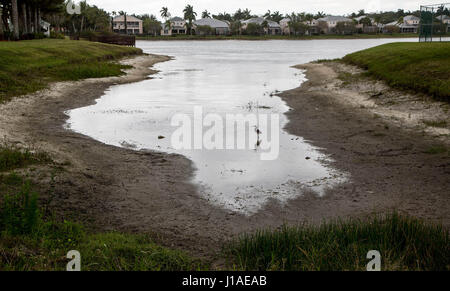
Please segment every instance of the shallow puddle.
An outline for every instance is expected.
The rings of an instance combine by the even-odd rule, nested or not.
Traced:
[[[87,135],[108,144],[139,150],[146,149],[182,154],[192,160],[196,168],[194,183],[200,185],[200,193],[213,204],[245,214],[252,214],[263,208],[271,198],[283,203],[302,194],[305,189],[312,189],[319,195],[323,195],[325,187],[330,187],[346,179],[345,175],[327,167],[323,161],[326,157],[300,137],[288,134],[283,129],[288,121],[284,114],[290,108],[277,96],[278,92],[298,87],[305,81],[304,73],[290,66],[325,58],[329,59],[341,57],[348,53],[391,41],[389,40],[372,40],[281,41],[198,41],[138,42],[138,46],[148,53],[170,55],[176,59],[155,66],[160,72],[151,79],[136,83],[111,87],[94,105],[70,111],[67,126],[74,131]],[[276,160],[261,160],[262,150],[256,145],[249,145],[246,150],[175,150],[170,138],[177,128],[171,125],[171,119],[176,114],[185,114],[192,117],[196,106],[201,106],[204,116],[213,113],[225,118],[227,114],[253,114],[257,116],[279,114],[279,154]],[[224,140],[231,138],[225,130]],[[270,134],[266,131],[261,131],[261,136]]]

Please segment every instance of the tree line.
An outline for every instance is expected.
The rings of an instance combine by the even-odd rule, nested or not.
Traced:
[[[66,34],[77,34],[87,31],[111,31],[113,16],[122,15],[127,19],[127,13],[123,11],[109,13],[94,5],[90,5],[83,1],[79,3],[80,13],[68,13],[67,8],[69,0],[0,0],[0,40],[5,33],[11,39],[27,38],[30,34],[39,34],[41,30],[41,18],[50,22],[56,32],[62,32]],[[313,20],[326,16],[325,12],[310,13],[300,12],[294,12],[284,15],[278,11],[268,11],[262,16],[267,20],[261,25],[251,25],[245,33],[254,34],[260,34],[268,25],[268,21],[280,22],[284,18],[289,18],[289,28],[296,34],[302,34],[307,30]],[[202,18],[212,18],[229,22],[231,34],[241,34],[242,21],[258,16],[248,9],[239,9],[232,13],[225,12],[213,14],[206,10],[198,15],[193,6],[188,4],[183,10],[183,17],[186,21],[187,33],[192,34],[193,23],[199,15]],[[347,17],[354,18],[360,16],[368,16],[359,21],[366,26],[372,25],[372,20],[384,24],[397,21],[410,14],[420,16],[420,11],[406,11],[400,9],[393,11],[370,13],[366,14],[365,10],[360,10],[356,13],[352,13]],[[160,22],[156,16],[152,14],[132,15],[142,20],[144,33],[148,35],[158,35],[163,26],[172,27],[171,14],[167,7],[163,7],[159,12],[164,22]],[[349,30],[352,26],[348,24],[344,27],[337,26],[337,30]],[[442,8],[441,14],[449,14],[448,8]],[[127,31],[127,21],[125,21],[125,31]]]

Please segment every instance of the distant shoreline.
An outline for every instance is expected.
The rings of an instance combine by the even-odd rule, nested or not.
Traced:
[[[275,35],[253,36],[245,35],[223,36],[207,36],[187,35],[165,36],[137,36],[136,40],[161,41],[191,40],[207,41],[210,40],[300,40],[333,39],[372,39],[395,38],[419,38],[418,34],[399,34],[365,34],[343,35],[327,35],[305,36],[293,36]]]

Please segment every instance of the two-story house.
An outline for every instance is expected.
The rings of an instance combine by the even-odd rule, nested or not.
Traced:
[[[170,28],[168,24],[168,23],[163,24],[161,32],[162,37],[163,36],[168,36],[180,34],[186,34],[187,32],[186,22],[183,18],[179,17],[174,17],[169,20],[170,26]]]
[[[127,24],[125,28],[125,17],[124,15],[120,15],[113,18],[113,31],[117,33],[136,34],[143,34],[143,21],[133,16],[129,15],[126,16]],[[127,29],[127,31],[124,30]]]

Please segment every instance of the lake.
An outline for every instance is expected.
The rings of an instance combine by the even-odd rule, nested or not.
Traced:
[[[113,86],[93,105],[68,111],[67,129],[95,138],[103,143],[137,150],[146,149],[181,154],[192,160],[196,169],[192,182],[199,186],[199,194],[213,204],[227,209],[249,215],[261,210],[272,198],[282,204],[301,195],[308,189],[323,196],[325,189],[352,178],[345,173],[341,173],[327,166],[329,158],[302,138],[282,130],[288,121],[285,114],[290,108],[276,95],[280,92],[298,87],[306,80],[302,71],[292,68],[292,66],[320,59],[340,58],[349,53],[390,42],[413,41],[418,39],[367,39],[363,40],[330,40],[210,41],[138,41],[136,45],[148,53],[167,55],[174,57],[171,61],[160,63],[154,67],[160,72],[151,79],[131,84]],[[256,133],[257,144],[248,141],[245,149],[182,149],[175,147],[172,138],[177,127],[172,125],[174,116],[184,116],[192,119],[192,128],[196,111],[202,110],[202,117],[211,114],[226,121],[228,115],[256,116],[257,123],[244,128],[234,127],[234,131],[226,128],[222,134],[224,142],[242,135],[249,136]],[[267,160],[261,159],[269,140],[278,137],[280,146],[271,144],[278,150],[277,158]],[[265,116],[271,125],[260,130]],[[200,132],[204,134],[208,127],[203,127]],[[279,118],[278,122],[273,121],[272,116]]]

